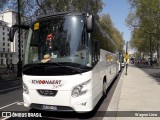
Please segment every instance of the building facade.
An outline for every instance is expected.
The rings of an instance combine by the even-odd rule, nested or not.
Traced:
[[[13,64],[17,64],[18,60],[18,31],[15,33],[14,41],[12,42],[9,41],[9,30],[12,25],[17,24],[18,24],[18,16],[17,12],[16,12],[8,9],[4,11],[5,12],[0,13],[0,65]],[[23,57],[24,46],[26,39],[26,34],[27,36],[26,32],[21,30],[21,47],[22,59]],[[21,20],[21,22],[25,22],[26,18],[24,17],[22,17]]]

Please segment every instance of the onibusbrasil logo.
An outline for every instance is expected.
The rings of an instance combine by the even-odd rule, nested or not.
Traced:
[[[2,117],[8,117],[6,118],[11,117],[42,117],[41,113],[34,113],[20,112],[2,112]]]

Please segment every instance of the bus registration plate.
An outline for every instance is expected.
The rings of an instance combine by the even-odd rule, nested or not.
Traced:
[[[56,111],[57,109],[57,107],[56,106],[48,105],[43,105],[42,107],[43,109],[47,109]]]

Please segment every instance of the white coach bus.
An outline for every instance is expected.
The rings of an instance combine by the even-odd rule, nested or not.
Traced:
[[[10,34],[11,38],[13,38],[14,32],[17,27],[23,28],[29,30],[27,43],[24,56],[24,62],[22,74],[23,82],[23,94],[24,106],[27,107],[49,111],[66,111],[87,112],[92,111],[102,96],[106,97],[106,90],[115,77],[118,75],[119,69],[119,65],[118,60],[119,56],[116,46],[112,40],[107,35],[102,29],[98,23],[93,20],[93,16],[88,14],[82,13],[71,13],[59,13],[52,15],[40,17],[35,21],[31,27],[23,25],[20,26],[16,25],[12,27]]]

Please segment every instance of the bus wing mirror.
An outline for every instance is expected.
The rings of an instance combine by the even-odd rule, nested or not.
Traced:
[[[88,15],[86,19],[86,28],[87,32],[92,32],[93,30],[93,15]]]
[[[13,42],[15,33],[16,32],[18,28],[16,27],[11,27],[9,33],[9,38],[10,42]]]

